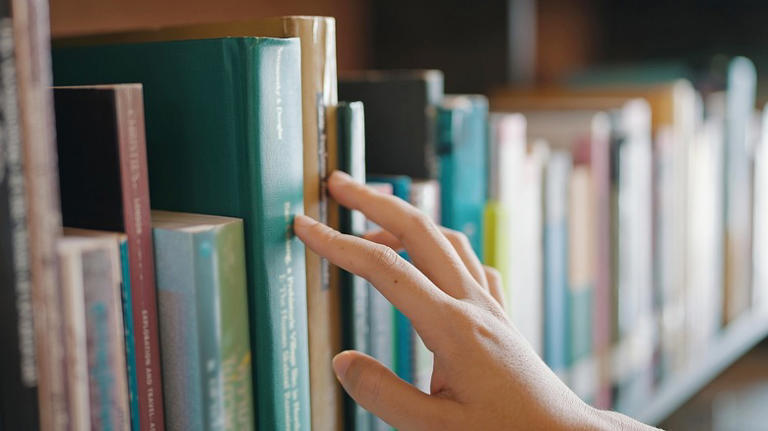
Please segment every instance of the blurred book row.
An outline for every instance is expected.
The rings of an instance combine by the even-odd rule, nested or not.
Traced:
[[[346,233],[361,234],[377,228],[360,214],[339,208],[327,195],[325,179],[335,168],[412,203],[443,225],[464,233],[480,258],[503,274],[508,315],[548,364],[582,397],[603,408],[618,408],[649,399],[657,386],[703,353],[725,325],[768,304],[764,217],[768,182],[761,116],[755,109],[755,70],[745,57],[729,61],[723,87],[700,92],[687,80],[638,84],[605,82],[535,90],[499,89],[490,95],[444,95],[442,73],[434,70],[368,71],[337,76],[333,18],[289,17],[149,30],[55,41],[50,58],[46,1],[13,0],[0,21],[0,288],[4,343],[0,421],[1,429],[343,429],[374,430],[390,428],[343,396],[330,365],[334,354],[350,347],[370,354],[428,393],[433,359],[405,317],[364,280],[340,270],[306,249],[291,233],[293,215],[304,213]]]

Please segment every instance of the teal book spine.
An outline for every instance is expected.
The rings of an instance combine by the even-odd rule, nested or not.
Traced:
[[[366,280],[343,270],[341,279],[342,321],[342,340],[344,349],[353,349],[368,354],[372,354],[369,343],[370,323],[368,306],[369,287]],[[363,102],[342,102],[337,105],[338,154],[340,170],[349,174],[357,181],[362,183],[366,182],[364,111]],[[345,394],[345,423],[347,428],[359,431],[366,431],[371,428],[372,415]],[[364,233],[366,221],[362,213],[341,208],[340,213],[340,226],[342,233],[360,235]]]
[[[122,239],[119,245],[120,269],[122,278],[121,289],[121,295],[124,327],[125,339],[125,348],[129,403],[131,431],[139,431],[138,386],[136,372],[136,359],[134,347],[135,337],[133,322],[132,300],[131,295],[130,270],[128,244],[127,239]]]
[[[393,333],[394,371],[400,378],[409,383],[413,382],[413,339],[414,331],[408,318],[397,309],[392,306],[393,318]],[[393,195],[399,197],[408,203],[410,200],[410,194],[411,178],[406,176],[372,176],[367,180],[374,182],[387,183],[392,185]],[[402,253],[403,258],[407,258],[406,254]]]
[[[230,38],[83,47],[63,47],[54,50],[54,77],[57,85],[73,85],[97,82],[140,82],[144,87],[150,188],[153,208],[236,217],[244,219],[251,347],[253,355],[253,382],[258,429],[310,430],[310,420],[306,288],[303,244],[292,234],[291,225],[294,215],[303,212],[303,199],[300,52],[298,39],[282,39],[238,37]]]
[[[205,429],[205,409],[203,404],[202,383],[199,340],[197,336],[199,321],[196,305],[196,271],[194,267],[194,241],[190,234],[178,231],[153,228],[153,235],[155,250],[161,353],[163,372],[164,408],[169,429]]]
[[[439,175],[441,190],[441,221],[444,226],[464,233],[468,238],[477,256],[483,261],[483,224],[488,185],[487,175],[488,169],[487,151],[488,145],[488,100],[482,95],[457,95],[445,97],[438,111],[438,143]]]

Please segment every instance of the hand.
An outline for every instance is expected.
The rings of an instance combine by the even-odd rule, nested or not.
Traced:
[[[396,307],[407,316],[429,350],[434,353],[434,369],[431,382],[431,395],[426,394],[400,379],[375,359],[356,351],[343,352],[334,357],[333,366],[340,383],[356,402],[394,427],[401,430],[534,429],[642,429],[646,426],[618,414],[599,411],[585,404],[551,372],[507,318],[502,306],[501,281],[496,272],[482,266],[464,236],[452,231],[442,230],[418,210],[396,197],[382,194],[354,181],[344,173],[334,172],[329,179],[329,192],[339,204],[361,212],[385,230],[362,238],[342,234],[305,216],[295,216],[294,232],[313,250],[333,263],[368,280]],[[406,249],[414,264],[401,258],[393,249]]]

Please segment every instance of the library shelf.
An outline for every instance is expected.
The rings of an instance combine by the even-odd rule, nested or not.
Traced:
[[[706,386],[710,382],[755,346],[768,336],[768,311],[764,310],[747,312],[736,320],[729,324],[714,340],[705,354],[697,355],[695,360],[690,361],[686,369],[670,377],[664,381],[648,400],[629,407],[621,412],[650,425],[658,425]]]

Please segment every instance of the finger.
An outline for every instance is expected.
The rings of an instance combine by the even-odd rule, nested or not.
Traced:
[[[346,391],[357,403],[395,428],[402,430],[423,430],[442,429],[441,425],[449,420],[448,415],[452,415],[459,404],[449,400],[429,396],[402,380],[378,361],[357,351],[346,351],[334,356],[333,365],[337,377]]]
[[[419,271],[406,261],[390,248],[355,236],[342,234],[304,215],[297,215],[294,220],[294,232],[307,246],[319,255],[325,257],[332,263],[371,282],[394,306],[410,319],[413,325],[425,341],[430,338],[429,333],[434,331],[436,325],[428,323],[440,318],[440,309],[439,304],[449,298]]]
[[[439,229],[446,237],[454,248],[474,279],[483,287],[487,287],[487,282],[485,272],[481,263],[474,252],[466,236],[461,232],[440,226]],[[402,250],[403,246],[395,235],[385,230],[376,230],[364,234],[363,238],[389,247],[396,251]]]
[[[485,272],[482,264],[472,248],[467,236],[461,232],[443,227],[442,226],[441,230],[457,252],[462,261],[469,271],[474,279],[479,283],[481,287],[487,289],[488,285]]]
[[[398,238],[391,233],[385,230],[375,230],[377,231],[366,232],[362,237],[367,240],[381,244],[389,247],[396,251],[399,251],[403,249],[403,247]]]
[[[503,309],[505,308],[505,300],[503,288],[503,281],[500,272],[494,268],[484,265],[483,267],[486,278],[488,282],[488,286],[492,297],[496,300]]]
[[[339,203],[347,208],[361,211],[367,218],[393,234],[407,250],[412,261],[425,275],[448,294],[460,299],[470,297],[477,288],[476,283],[455,250],[429,217],[402,200],[393,196],[380,193],[352,180],[347,174],[336,171],[330,177],[328,182],[330,194]]]

